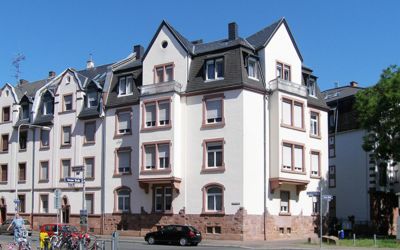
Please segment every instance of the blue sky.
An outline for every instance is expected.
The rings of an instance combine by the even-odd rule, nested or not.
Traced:
[[[7,82],[15,83],[15,71],[11,62],[17,53],[23,53],[27,59],[21,63],[21,78],[31,81],[47,78],[48,71],[54,70],[59,73],[68,67],[83,69],[91,52],[96,65],[114,62],[127,56],[135,43],[147,47],[161,21],[165,19],[190,40],[202,39],[207,42],[227,37],[227,23],[234,21],[238,23],[240,36],[245,37],[267,26],[282,17],[286,18],[302,54],[306,65],[314,69],[314,73],[318,76],[321,89],[332,88],[337,81],[341,87],[353,80],[359,82],[361,86],[369,86],[376,83],[382,70],[392,64],[400,65],[400,39],[398,11],[400,7],[400,1],[391,0],[373,1],[316,0],[298,1],[294,0],[278,1],[224,1],[220,0],[184,1],[139,1],[117,0],[110,1],[96,0],[71,0],[67,1],[43,0],[1,0],[0,5],[0,86]]]

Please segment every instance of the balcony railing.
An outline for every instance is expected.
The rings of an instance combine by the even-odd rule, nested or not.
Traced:
[[[180,93],[181,91],[182,85],[179,83],[175,81],[170,81],[168,82],[159,83],[148,85],[144,85],[140,87],[141,95],[151,95],[170,92],[175,92]]]
[[[307,97],[307,87],[300,84],[285,80],[281,79],[275,79],[269,82],[269,88],[273,91],[277,90],[281,90],[301,96],[306,97]]]

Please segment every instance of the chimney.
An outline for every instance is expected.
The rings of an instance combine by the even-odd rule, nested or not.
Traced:
[[[134,45],[133,50],[134,53],[136,53],[136,59],[141,59],[141,58],[143,55],[144,51],[144,47],[140,45]]]
[[[350,84],[351,87],[358,87],[358,83],[355,81],[351,81]]]
[[[50,71],[49,70],[48,75],[49,80],[50,78],[54,78],[56,75],[55,71]]]
[[[238,38],[238,25],[234,22],[232,22],[228,24],[228,39],[230,40],[234,40]]]
[[[88,60],[86,65],[86,69],[90,69],[95,67],[95,66],[94,62],[92,58],[92,54],[90,54],[90,58]]]

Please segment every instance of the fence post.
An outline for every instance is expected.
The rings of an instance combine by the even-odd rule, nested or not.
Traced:
[[[356,234],[354,232],[353,237],[353,246],[355,246]]]
[[[376,233],[375,235],[374,233],[374,247],[378,246],[377,245]]]

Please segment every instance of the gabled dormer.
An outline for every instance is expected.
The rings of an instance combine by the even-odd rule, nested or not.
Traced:
[[[25,120],[29,121],[30,119],[30,113],[32,104],[32,100],[26,95],[24,95],[21,99],[19,105],[20,103],[20,108],[19,119],[21,120]]]
[[[81,111],[78,116],[81,119],[89,119],[99,117],[101,113],[102,99],[101,100],[102,94],[102,88],[96,82],[92,80],[85,86],[84,91],[84,100]]]
[[[43,116],[50,115],[50,116],[54,115],[54,95],[52,91],[51,90],[47,90],[43,95],[42,97],[42,101],[40,107],[40,112]]]

